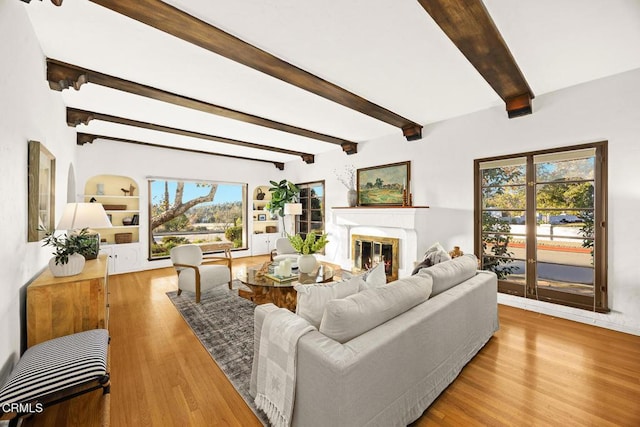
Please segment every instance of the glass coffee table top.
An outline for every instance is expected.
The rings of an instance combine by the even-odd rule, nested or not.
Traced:
[[[302,273],[294,275],[290,278],[279,280],[270,277],[269,270],[269,265],[278,265],[267,261],[266,263],[249,267],[238,272],[237,277],[242,283],[252,286],[257,286],[285,288],[290,288],[298,284],[307,284],[331,282],[336,274],[340,271],[340,266],[329,263],[320,260],[314,271],[308,274]]]

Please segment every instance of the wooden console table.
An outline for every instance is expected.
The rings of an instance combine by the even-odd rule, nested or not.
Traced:
[[[100,254],[97,259],[86,261],[83,272],[77,275],[65,277],[54,277],[47,267],[27,288],[27,346],[30,347],[44,341],[82,331],[101,328],[108,329],[109,316],[108,261],[106,254]],[[97,426],[104,427],[110,425],[110,394],[103,395],[100,389],[51,406],[41,413],[32,416],[25,420],[24,426],[60,426],[58,425],[85,427]]]
[[[29,347],[44,341],[78,332],[100,328],[108,329],[109,308],[108,303],[108,267],[107,256],[103,254],[96,259],[87,261],[82,273],[73,276],[63,277],[54,277],[48,268],[27,287],[27,346]]]

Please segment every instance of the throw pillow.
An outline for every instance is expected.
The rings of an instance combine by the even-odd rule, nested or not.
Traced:
[[[386,275],[383,263],[378,263],[376,266],[365,272],[361,274],[357,275],[353,275],[349,272],[345,272],[341,275],[343,279],[349,279],[355,277],[360,277],[362,280],[361,284],[360,291],[385,285],[386,283]]]
[[[426,253],[424,258],[422,262],[417,265],[412,272],[412,276],[413,275],[417,274],[422,268],[426,268],[442,262],[447,261],[452,259],[449,253],[443,250],[435,250]]]
[[[426,259],[428,255],[432,253],[433,252],[444,251],[446,252],[445,248],[438,242],[436,242],[427,249],[424,254],[423,259]]]
[[[304,285],[300,284],[293,287],[297,293],[297,299],[296,314],[304,318],[315,327],[319,328],[326,304],[332,299],[343,298],[358,292],[361,286],[364,282],[358,275],[348,280],[326,284],[314,284]]]
[[[344,343],[380,325],[425,301],[429,298],[432,288],[432,279],[427,276],[412,276],[396,281],[389,285],[365,290],[342,299],[335,299],[328,302],[320,325],[319,331],[326,336],[339,342]]]
[[[375,288],[382,286],[386,284],[386,275],[384,265],[384,263],[380,262],[374,267],[365,273],[363,278],[365,283],[361,283],[360,291],[367,289]]]

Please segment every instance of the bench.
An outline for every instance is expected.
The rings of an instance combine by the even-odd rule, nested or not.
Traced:
[[[108,364],[108,353],[109,335],[106,329],[94,329],[45,341],[30,348],[24,353],[0,390],[0,420],[10,420],[10,426],[17,425],[19,418],[41,412],[47,407],[100,388],[107,395],[110,391]]]

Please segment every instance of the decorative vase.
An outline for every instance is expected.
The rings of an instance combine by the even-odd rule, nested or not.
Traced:
[[[312,273],[316,267],[317,263],[315,256],[311,254],[305,255],[300,255],[297,260],[298,268],[299,272],[307,274]]]
[[[72,276],[81,273],[84,267],[85,263],[85,258],[80,254],[76,253],[69,256],[67,264],[55,264],[55,257],[52,257],[49,262],[49,267],[54,277],[59,277]]]
[[[355,207],[357,204],[357,191],[354,189],[350,189],[347,193],[347,198],[348,206],[351,207]]]

